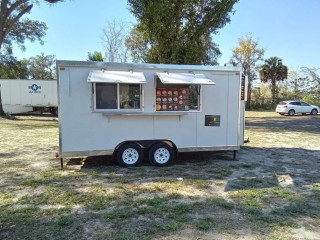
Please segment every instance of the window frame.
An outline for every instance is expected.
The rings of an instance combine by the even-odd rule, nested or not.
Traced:
[[[297,101],[293,101],[295,102],[291,102],[290,104],[296,106],[301,106],[301,103]]]
[[[305,102],[300,102],[301,106],[308,107],[311,105]]]
[[[156,102],[157,95],[156,94],[157,88],[180,88],[176,86],[179,85],[178,83],[177,85],[173,84],[165,84],[161,82],[160,78],[156,75],[154,81],[154,96],[155,94],[154,101],[154,111],[158,113],[164,112],[165,113],[169,112],[176,113],[187,113],[189,112],[194,113],[198,113],[202,112],[203,88],[203,84],[186,84],[188,87],[188,88],[191,86],[197,86],[200,90],[199,89],[198,100],[198,109],[191,109],[182,111],[182,110],[177,111],[171,110],[157,111],[156,106],[157,105]],[[158,87],[158,80],[163,86]],[[183,87],[184,85],[184,84],[182,85]]]
[[[95,82],[93,83],[92,84],[92,88],[93,94],[92,92],[93,102],[93,112],[143,112],[144,106],[144,89],[143,84],[135,83],[109,83],[112,84],[116,84],[117,88],[117,108],[113,109],[97,109],[97,104],[96,106],[97,101],[97,97],[96,84],[104,84]],[[140,89],[140,108],[134,109],[124,109],[120,108],[120,85],[139,85]]]

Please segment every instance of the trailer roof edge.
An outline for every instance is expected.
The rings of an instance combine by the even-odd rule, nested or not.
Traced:
[[[196,65],[189,65],[167,64],[153,64],[145,63],[141,64],[135,63],[122,63],[102,62],[80,61],[60,60],[56,60],[57,66],[72,67],[90,67],[94,68],[99,67],[103,68],[112,67],[119,67],[147,69],[166,69],[183,70],[214,71],[212,70],[219,71],[229,71],[240,72],[241,68],[239,67],[227,66],[218,66]]]

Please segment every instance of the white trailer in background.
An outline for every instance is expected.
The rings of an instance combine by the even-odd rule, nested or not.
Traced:
[[[29,112],[36,108],[41,110],[47,107],[51,113],[57,115],[58,111],[57,80],[26,80],[4,79],[0,79],[2,105],[5,113],[9,113],[11,114]]]
[[[164,166],[173,162],[177,152],[233,150],[235,159],[236,152],[244,142],[245,77],[241,75],[240,68],[230,67],[175,65],[111,63],[99,62],[57,61],[59,108],[59,155],[63,167],[63,158],[80,156],[113,155],[122,166],[138,166],[146,153],[151,163],[158,166]]]

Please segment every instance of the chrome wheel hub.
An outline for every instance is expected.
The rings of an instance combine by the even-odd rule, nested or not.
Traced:
[[[129,165],[134,164],[138,161],[139,157],[139,154],[137,150],[133,148],[129,148],[125,150],[122,154],[122,158],[123,162]]]
[[[165,148],[159,148],[155,151],[154,156],[155,161],[162,164],[168,162],[170,158],[170,152]]]

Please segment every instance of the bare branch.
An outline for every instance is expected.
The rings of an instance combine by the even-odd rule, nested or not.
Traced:
[[[320,71],[320,68],[314,68],[302,67],[301,69],[302,71],[310,76],[311,76],[311,78],[319,84],[320,84],[320,77],[318,73],[317,72],[319,69]]]
[[[127,49],[125,45],[125,39],[127,35],[128,23],[126,22],[114,20],[113,21],[107,22],[105,27],[102,30],[102,38],[101,36],[102,43],[106,50],[106,56],[108,56],[109,60],[110,61],[114,61],[113,56],[117,56],[122,59],[120,60],[122,61],[126,61],[127,56],[126,58]]]

